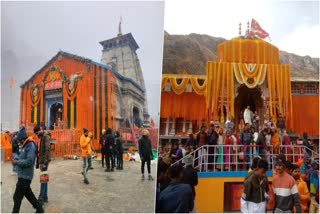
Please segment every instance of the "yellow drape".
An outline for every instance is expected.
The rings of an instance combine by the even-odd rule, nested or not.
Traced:
[[[70,128],[74,128],[74,122],[75,114],[74,116],[75,111],[74,100],[71,100],[70,103]]]
[[[291,90],[290,69],[290,65],[268,65],[267,78],[268,83],[269,103],[270,116],[274,119],[276,119],[276,113],[277,105],[279,108],[279,113],[286,117],[287,127],[293,127],[293,120],[289,120],[292,118],[292,97]]]
[[[222,114],[223,110],[224,100],[226,100],[227,108],[227,115],[220,119],[224,119],[228,115],[234,116],[234,93],[235,93],[234,89],[233,64],[229,63],[222,63],[210,61],[207,64],[207,82],[206,99],[207,117],[211,119],[218,120],[218,110],[219,98],[220,100],[220,111]],[[225,96],[225,91],[227,93]]]
[[[34,118],[34,123],[37,124],[38,120],[37,122],[37,118],[38,112],[37,114],[38,109],[36,105],[34,108],[34,116],[33,114]]]

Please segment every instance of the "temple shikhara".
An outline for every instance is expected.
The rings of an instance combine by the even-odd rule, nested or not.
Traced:
[[[19,124],[25,124],[28,130],[32,130],[36,124],[40,124],[44,126],[53,133],[54,137],[60,142],[74,142],[78,144],[78,139],[84,127],[88,128],[94,134],[94,146],[98,148],[98,141],[102,129],[111,128],[114,130],[125,129],[129,130],[129,133],[124,133],[123,137],[134,141],[135,137],[131,128],[150,128],[150,117],[148,113],[145,84],[143,75],[138,57],[136,51],[139,47],[131,33],[125,34],[121,34],[121,24],[120,22],[118,35],[114,38],[99,42],[102,46],[102,55],[101,62],[96,62],[90,59],[65,52],[60,51],[29,79],[21,86],[20,107],[20,119]]]
[[[162,80],[160,134],[163,139],[172,136],[185,136],[190,133],[196,133],[202,125],[208,125],[210,120],[219,123],[224,123],[229,117],[234,119],[236,127],[243,115],[244,109],[249,105],[252,111],[257,113],[260,119],[261,126],[264,120],[271,120],[276,123],[280,120],[284,123],[286,129],[301,134],[308,131],[309,136],[319,136],[319,126],[317,118],[319,117],[319,84],[317,80],[291,79],[289,64],[281,64],[279,57],[279,48],[262,39],[246,36],[240,36],[217,45],[217,61],[207,61],[206,75],[189,75],[186,70],[178,74],[164,74]]]

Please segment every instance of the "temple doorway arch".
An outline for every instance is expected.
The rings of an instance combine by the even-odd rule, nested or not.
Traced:
[[[243,118],[243,113],[246,107],[249,105],[251,110],[254,113],[256,110],[258,114],[259,115],[263,114],[263,104],[262,93],[261,88],[257,86],[258,87],[252,88],[253,89],[247,87],[246,85],[242,84],[237,89],[237,95],[234,102],[235,102],[235,124],[239,124],[241,118],[242,120]]]
[[[141,126],[140,113],[139,109],[135,106],[133,108],[133,124],[140,128]]]

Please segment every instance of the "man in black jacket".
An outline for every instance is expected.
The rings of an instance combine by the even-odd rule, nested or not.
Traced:
[[[106,138],[105,143],[106,147],[107,167],[106,172],[114,171],[114,167],[115,167],[113,154],[114,150],[114,145],[115,141],[112,129],[110,128],[108,128],[106,132]]]
[[[116,169],[121,170],[123,169],[123,144],[122,140],[120,136],[120,134],[117,130],[114,135],[115,135],[115,139],[116,143],[115,148],[116,146],[115,152],[116,150],[116,155],[117,165]]]
[[[216,152],[214,147],[211,146],[217,145],[217,141],[219,137],[219,136],[215,129],[215,126],[212,120],[210,123],[210,130],[208,132],[208,136],[207,134],[208,139],[207,141],[210,146],[208,150],[209,156],[208,158],[209,166],[210,169],[213,169],[213,165],[215,156],[214,155]]]
[[[268,165],[267,161],[263,159],[259,159],[257,166],[253,171],[253,172],[246,176],[244,183],[244,188],[243,193],[241,197],[241,211],[244,213],[264,213],[266,209],[266,202],[268,198],[269,187],[267,178],[265,174],[268,169]]]
[[[142,180],[144,180],[144,171],[145,163],[147,163],[148,177],[149,180],[153,180],[152,176],[151,175],[151,161],[153,158],[153,156],[151,142],[148,136],[149,134],[148,130],[144,129],[142,134],[143,134],[138,143],[139,143],[139,153],[141,160],[141,166]]]
[[[266,146],[266,141],[267,129],[262,129],[264,130],[260,131],[258,138],[256,142],[256,148],[258,156],[262,157],[264,156],[264,152],[267,145]]]
[[[48,166],[50,161],[51,161],[50,152],[50,138],[49,133],[41,129],[38,125],[34,127],[34,132],[38,137],[40,140],[40,142],[38,156],[40,170],[41,172],[46,171],[48,170]],[[40,193],[38,199],[41,204],[43,204],[45,201],[47,204],[48,200],[48,183],[46,182],[42,182],[40,188]]]
[[[198,185],[198,179],[197,170],[193,168],[192,164],[193,162],[193,158],[190,154],[189,156],[185,157],[185,167],[183,170],[182,184],[183,183],[188,184],[190,185],[192,189],[193,195],[194,200],[195,200],[195,196],[196,194],[195,190],[195,186]]]
[[[99,144],[101,145],[101,152],[102,158],[101,156],[102,163],[102,167],[103,169],[105,164],[104,163],[106,163],[107,166],[107,162],[106,149],[106,144],[105,146],[106,142],[105,144],[106,138],[106,130],[104,129],[102,129],[102,134],[100,138]]]

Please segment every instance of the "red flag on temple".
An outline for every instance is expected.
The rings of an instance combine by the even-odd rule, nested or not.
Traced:
[[[262,29],[258,22],[254,19],[252,19],[251,24],[251,28],[249,34],[250,37],[254,37],[256,36],[263,39],[270,36],[269,35],[264,29]]]

